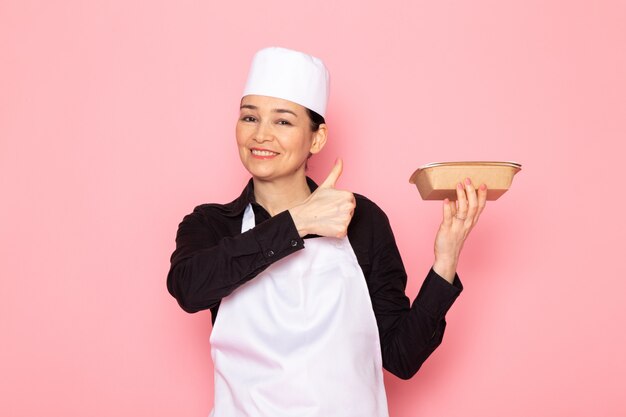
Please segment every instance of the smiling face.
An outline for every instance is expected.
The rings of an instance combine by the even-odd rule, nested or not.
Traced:
[[[268,181],[305,176],[305,164],[309,155],[317,153],[322,149],[326,141],[326,125],[321,125],[319,130],[314,133],[311,129],[311,122],[306,110],[303,106],[286,100],[265,96],[249,95],[244,97],[241,102],[240,114],[236,127],[236,136],[240,157],[244,166],[256,180]]]

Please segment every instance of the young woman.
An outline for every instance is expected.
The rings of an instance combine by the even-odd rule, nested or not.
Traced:
[[[329,135],[324,119],[329,88],[328,70],[319,59],[296,51],[279,48],[266,48],[256,53],[241,103],[235,134],[242,164],[252,177],[240,196],[228,204],[201,204],[180,223],[167,281],[168,289],[187,313],[211,308],[213,325],[210,341],[214,368],[214,417],[251,416],[281,417],[286,416],[388,416],[382,371],[383,367],[400,378],[409,379],[442,341],[446,313],[463,288],[455,271],[463,243],[485,206],[487,188],[483,185],[476,191],[469,179],[457,188],[458,206],[446,200],[443,204],[443,220],[435,239],[435,259],[412,305],[405,294],[407,277],[386,215],[378,206],[363,196],[334,188],[343,168],[340,159],[320,186],[306,176],[306,160],[323,149]]]

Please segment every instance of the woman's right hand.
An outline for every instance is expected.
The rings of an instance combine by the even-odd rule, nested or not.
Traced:
[[[338,159],[335,165],[326,179],[303,203],[289,209],[292,218],[300,236],[304,237],[308,234],[315,234],[320,236],[341,238],[347,236],[347,229],[353,215],[356,202],[352,192],[335,189],[335,184],[342,172],[342,160]]]

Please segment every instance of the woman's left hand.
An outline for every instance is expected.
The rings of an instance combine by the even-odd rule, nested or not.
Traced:
[[[448,281],[452,283],[455,276],[460,252],[467,237],[479,218],[486,204],[487,188],[485,184],[481,185],[477,192],[468,177],[463,184],[457,184],[457,203],[445,199],[443,205],[443,220],[436,235],[434,248],[435,254],[434,271]]]

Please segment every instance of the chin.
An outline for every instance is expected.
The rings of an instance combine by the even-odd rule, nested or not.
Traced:
[[[306,175],[304,163],[299,167],[295,167],[291,168],[283,166],[280,170],[277,171],[278,166],[271,166],[274,164],[264,164],[262,163],[258,164],[253,160],[241,160],[244,167],[253,178],[257,180],[266,181],[274,180],[279,178],[298,177],[301,175]]]
[[[248,164],[244,164],[244,167],[251,176],[256,179],[261,180],[269,180],[273,178],[274,174],[273,170],[264,169],[257,167],[252,167]]]

